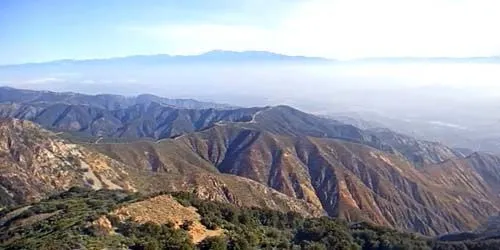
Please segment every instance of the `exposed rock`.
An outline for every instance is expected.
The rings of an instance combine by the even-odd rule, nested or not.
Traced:
[[[72,186],[90,186],[96,189],[107,188],[134,190],[132,181],[128,179],[125,165],[101,154],[96,153],[81,146],[69,143],[59,138],[54,134],[44,130],[31,122],[19,120],[1,120],[0,125],[0,185],[5,192],[2,198],[3,204],[14,204],[37,200],[49,194],[66,190]]]
[[[114,233],[114,231],[113,227],[111,223],[106,216],[102,215],[104,216],[99,217],[96,221],[92,222],[91,226],[93,234],[94,234],[97,236],[104,236],[109,235]]]

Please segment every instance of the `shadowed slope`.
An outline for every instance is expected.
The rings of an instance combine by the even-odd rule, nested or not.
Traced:
[[[464,160],[452,160],[460,163],[459,167],[447,167],[448,162],[422,168],[416,168],[401,155],[388,153],[360,144],[326,138],[300,137],[292,137],[256,130],[240,124],[218,125],[206,130],[155,143],[149,143],[96,145],[100,150],[118,159],[126,161],[136,159],[134,163],[146,169],[175,173],[182,173],[188,169],[202,169],[209,172],[219,172],[245,177],[266,185],[291,197],[301,199],[324,209],[332,216],[338,216],[354,221],[362,219],[430,235],[474,228],[489,215],[496,212],[499,204],[491,187],[475,169]],[[149,160],[153,154],[155,168]]]
[[[217,174],[209,167],[203,168],[202,160],[194,161],[190,163],[188,154],[184,157],[171,155],[171,163],[182,167],[170,172],[168,168],[155,166],[156,162],[167,162],[162,158],[154,159],[153,147],[142,148],[138,146],[130,147],[126,154],[129,158],[118,161],[84,146],[70,143],[30,122],[26,121],[8,119],[0,121],[0,205],[10,205],[38,200],[56,192],[64,191],[72,186],[87,186],[96,189],[124,189],[144,192],[173,191],[190,191],[205,199],[228,202],[243,206],[254,206],[287,211],[296,211],[308,216],[313,215],[320,215],[324,213],[320,207],[316,207],[301,200],[293,199],[254,181],[236,176],[229,176]],[[138,150],[142,153],[151,152],[147,158],[130,154],[133,150]],[[148,166],[143,170],[136,166]]]

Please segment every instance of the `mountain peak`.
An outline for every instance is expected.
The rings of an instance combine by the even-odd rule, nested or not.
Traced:
[[[186,58],[193,58],[215,60],[215,61],[224,60],[233,60],[242,62],[243,61],[309,61],[329,61],[329,59],[317,57],[298,56],[282,54],[269,51],[250,50],[246,51],[215,50],[213,50],[201,54],[196,56],[183,56]]]
[[[221,50],[213,50],[200,54],[201,55],[246,55],[244,54],[251,55],[261,55],[280,56],[287,56],[289,55],[280,54],[268,51],[249,50],[243,51],[222,50]]]

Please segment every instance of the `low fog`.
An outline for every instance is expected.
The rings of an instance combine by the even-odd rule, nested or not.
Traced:
[[[69,91],[93,94],[106,93],[129,95],[149,93],[170,98],[190,98],[242,106],[258,106],[286,104],[308,112],[340,119],[365,128],[376,127],[386,127],[424,139],[443,142],[452,146],[469,148],[476,150],[494,151],[500,143],[500,114],[500,64],[432,63],[398,63],[338,62],[312,65],[296,64],[241,64],[136,66],[82,66],[62,65],[50,67],[27,66],[23,67],[4,67],[0,69],[0,85],[38,90]]]

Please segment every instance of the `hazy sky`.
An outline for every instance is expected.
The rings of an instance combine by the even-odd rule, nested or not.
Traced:
[[[44,61],[67,58],[76,59],[164,53],[175,54],[195,54],[214,49],[235,50],[267,50],[280,53],[305,55],[344,59],[363,57],[402,56],[483,56],[500,55],[500,33],[497,26],[500,22],[500,1],[494,0],[303,0],[93,0],[0,0],[0,64]]]

